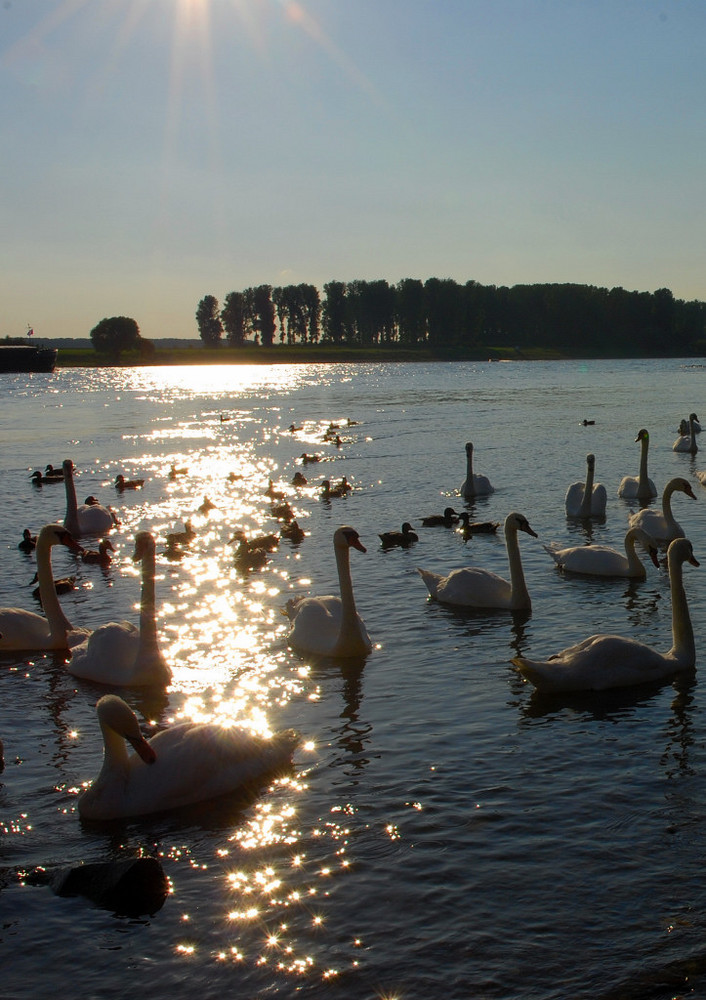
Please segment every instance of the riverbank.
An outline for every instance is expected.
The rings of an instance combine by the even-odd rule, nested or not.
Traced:
[[[377,363],[527,360],[562,360],[561,353],[538,348],[520,351],[515,348],[485,348],[433,351],[427,348],[409,349],[396,346],[367,348],[325,345],[273,345],[269,349],[248,345],[241,348],[222,346],[214,349],[198,348],[183,348],[155,349],[148,358],[135,352],[125,352],[118,363],[112,362],[92,349],[60,348],[56,367],[131,367],[147,365],[159,366],[172,365],[245,364],[249,365],[266,364]]]

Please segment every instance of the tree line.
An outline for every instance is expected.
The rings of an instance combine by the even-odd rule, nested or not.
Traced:
[[[572,283],[501,286],[434,278],[424,280],[406,278],[393,285],[384,280],[330,281],[323,286],[323,298],[315,285],[300,284],[277,287],[262,285],[228,293],[221,306],[215,295],[207,295],[197,304],[196,319],[199,335],[207,347],[240,346],[250,341],[269,348],[276,343],[344,345],[365,348],[399,345],[406,348],[424,348],[440,352],[513,347],[517,349],[539,347],[562,352],[611,355],[670,354],[701,354],[706,348],[706,302],[677,300],[667,287],[653,292],[632,292],[619,287],[610,289]]]

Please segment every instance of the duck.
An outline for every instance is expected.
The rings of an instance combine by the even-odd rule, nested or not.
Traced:
[[[698,446],[696,442],[696,438],[695,421],[696,415],[692,413],[689,417],[688,434],[681,434],[673,443],[673,451],[680,453],[688,453],[694,456],[698,451]]]
[[[285,493],[275,488],[273,480],[269,478],[268,486],[265,491],[265,496],[273,500],[279,500],[284,499]]]
[[[183,522],[183,527],[180,531],[175,525],[175,529],[166,534],[166,542],[167,546],[175,546],[185,544],[189,544],[196,536],[196,532],[193,528],[191,522],[187,520]]]
[[[75,589],[76,576],[67,576],[54,579],[53,581],[54,589],[57,595],[68,593]],[[41,591],[39,585],[32,590],[32,596],[41,603]],[[38,582],[38,574],[36,573],[30,582],[30,586]]]
[[[283,611],[292,624],[287,638],[291,646],[300,651],[320,656],[347,657],[365,657],[372,651],[372,644],[364,623],[356,609],[350,570],[350,553],[351,547],[365,554],[366,550],[355,528],[345,525],[336,529],[333,536],[333,543],[339,581],[340,596],[307,597],[289,600]]]
[[[321,499],[325,500],[344,497],[353,490],[351,486],[344,477],[340,482],[332,486],[328,479],[322,481],[321,488]]]
[[[307,464],[318,463],[321,459],[320,455],[314,454],[310,454],[304,453],[299,457],[303,464]]]
[[[68,531],[76,538],[86,535],[102,535],[116,526],[116,518],[112,511],[102,505],[92,496],[87,497],[85,502],[81,507],[77,506],[75,487],[73,476],[73,462],[68,459],[63,462],[64,474],[64,482],[66,494],[66,514],[64,520],[64,524]]]
[[[606,512],[607,494],[606,487],[599,483],[594,484],[595,460],[595,455],[590,452],[587,456],[587,473],[585,482],[575,482],[568,488],[565,499],[566,516],[579,518],[604,517]]]
[[[118,474],[115,479],[114,485],[117,490],[121,492],[128,489],[133,490],[143,487],[145,481],[143,478],[127,480],[123,474]]]
[[[628,520],[631,527],[639,527],[644,530],[661,545],[666,546],[669,542],[678,537],[684,537],[685,533],[672,514],[671,505],[671,497],[676,492],[682,492],[692,499],[697,499],[690,484],[684,477],[675,477],[666,484],[662,497],[662,511],[647,508],[642,509],[630,515]]]
[[[668,652],[662,653],[643,643],[631,638],[606,634],[596,634],[543,660],[532,660],[522,656],[513,658],[512,662],[526,679],[542,692],[600,691],[655,682],[672,677],[679,673],[693,670],[696,659],[694,636],[683,581],[683,565],[687,562],[694,566],[700,566],[693,553],[692,543],[686,538],[671,540],[667,554],[672,610],[672,645]]]
[[[459,516],[452,507],[446,507],[442,515],[431,515],[421,518],[422,525],[427,527],[434,526],[440,526],[451,527],[459,522]]]
[[[234,544],[237,542],[251,549],[262,549],[266,551],[272,551],[278,546],[280,539],[280,535],[273,533],[256,536],[248,539],[245,533],[242,529],[238,529],[228,541],[228,544]]]
[[[234,555],[234,561],[236,568],[243,572],[247,573],[251,570],[261,569],[268,563],[268,551],[263,548],[253,547],[246,541],[241,541]]]
[[[23,552],[28,554],[35,550],[37,542],[37,536],[31,533],[30,529],[26,528],[23,531],[23,535],[22,539],[18,544],[18,549]]]
[[[217,509],[216,505],[212,502],[208,496],[205,496],[203,502],[198,508],[198,512],[202,514],[207,515],[211,511]]]
[[[459,532],[466,542],[475,534],[491,534],[496,533],[500,525],[499,522],[489,521],[471,522],[469,512],[463,511],[458,514],[460,523]]]
[[[99,542],[98,549],[89,549],[81,548],[80,557],[83,562],[89,564],[99,564],[103,566],[109,566],[113,558],[110,553],[115,551],[110,539],[104,538]]]
[[[296,487],[306,486],[308,481],[303,474],[297,471],[292,478],[291,484]]]
[[[412,543],[419,541],[418,536],[412,529],[410,522],[404,522],[401,527],[401,530],[394,530],[380,533],[379,536],[383,548],[399,547],[408,548]]]
[[[43,615],[16,607],[0,608],[0,651],[67,649],[69,644],[69,632],[74,642],[79,641],[85,633],[75,630],[64,614],[57,597],[51,563],[51,548],[59,543],[77,554],[81,547],[63,525],[54,523],[43,526],[39,533],[36,548],[37,571]]]
[[[45,471],[44,475],[50,479],[58,479],[60,480],[64,478],[64,472],[63,468],[56,468],[53,464],[49,463],[45,467]]]
[[[432,598],[446,604],[468,607],[516,610],[531,610],[531,601],[524,577],[518,541],[518,530],[537,538],[537,536],[524,515],[513,511],[505,517],[504,528],[510,571],[510,582],[490,571],[473,567],[467,567],[455,570],[446,576],[417,568]]]
[[[291,523],[283,525],[280,531],[281,537],[292,542],[294,544],[299,544],[304,538],[306,534],[303,528],[298,524],[297,520],[293,520]]]
[[[621,577],[635,579],[645,579],[647,574],[645,567],[636,551],[636,542],[641,544],[655,566],[659,566],[656,541],[639,527],[630,527],[626,533],[624,543],[625,555],[611,547],[593,544],[569,547],[561,547],[554,543],[543,546],[559,568],[571,573],[605,577]]]
[[[291,522],[294,518],[294,512],[290,504],[286,501],[272,504],[271,509],[272,516],[276,519]]]
[[[100,773],[79,797],[77,805],[79,816],[84,820],[105,821],[162,812],[206,801],[231,793],[248,791],[262,783],[267,777],[291,765],[291,758],[299,739],[293,730],[283,730],[269,738],[256,736],[238,727],[222,727],[214,723],[183,722],[159,731],[148,740],[143,737],[136,715],[124,700],[115,694],[106,694],[97,702],[96,711],[104,742],[104,755]],[[128,754],[126,740],[135,749],[135,754]]]
[[[72,676],[99,683],[123,686],[167,686],[171,679],[171,671],[159,647],[156,622],[155,579],[155,543],[153,535],[147,531],[140,531],[136,534],[133,562],[141,564],[141,594],[139,627],[128,621],[107,623],[97,628],[81,643],[73,647],[67,669]]]
[[[41,486],[47,484],[54,484],[63,482],[63,476],[43,474],[40,470],[36,470],[30,477],[32,484],[36,486]]]
[[[638,477],[626,476],[620,482],[617,495],[626,499],[648,500],[657,496],[657,489],[652,479],[647,476],[647,463],[649,443],[649,434],[646,428],[640,428],[634,443],[641,443],[641,453]]]
[[[469,441],[465,446],[467,463],[466,478],[461,487],[461,495],[466,499],[492,494],[494,489],[488,477],[483,475],[474,474],[473,469],[473,444]]]
[[[177,467],[174,465],[170,465],[170,470],[168,475],[169,479],[173,480],[177,478],[177,476],[183,475],[187,475],[189,470],[185,467]]]

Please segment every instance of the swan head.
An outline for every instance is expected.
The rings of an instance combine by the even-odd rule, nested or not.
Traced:
[[[592,452],[587,455],[587,463],[590,469],[591,468],[595,467],[595,456]]]
[[[334,544],[335,548],[341,548],[345,549],[354,548],[364,553],[367,551],[360,540],[358,532],[353,528],[349,526],[341,526],[334,532]]]
[[[473,452],[473,445],[471,442],[467,442],[469,443],[466,443],[465,448],[466,452],[469,454]]]
[[[670,481],[665,488],[665,494],[668,490],[670,494],[675,491],[684,493],[692,499],[697,499],[689,482],[689,481],[681,477],[676,477]]]
[[[142,735],[137,719],[134,713],[122,699],[115,695],[110,694],[104,696],[98,701],[96,709],[101,728],[111,730],[126,739],[145,763],[151,764],[155,762],[157,758],[153,748]]]
[[[132,558],[133,562],[140,562],[148,552],[154,553],[155,549],[155,543],[154,538],[149,531],[143,530],[137,533],[135,539],[135,549]],[[108,540],[105,540],[107,544],[112,550],[112,546]]]
[[[679,538],[672,541],[669,546],[667,553],[668,565],[671,567],[673,563],[680,565],[688,561],[691,565],[698,567],[700,564],[693,554],[693,547],[691,542],[685,538]]]
[[[637,436],[635,440],[635,443],[641,442],[643,440],[649,440],[649,433],[645,428],[641,428],[638,432]]]
[[[81,553],[81,547],[69,532],[60,524],[50,524],[44,526],[41,530],[38,537],[38,545],[40,542],[46,545],[52,546],[56,544],[62,544],[69,548],[72,552]]]
[[[510,530],[516,531],[520,530],[534,537],[539,537],[531,527],[525,516],[516,512],[512,512],[506,516],[505,525],[506,532]]]
[[[62,463],[62,468],[65,476],[71,476],[73,473],[74,467],[73,463],[71,459],[65,459]]]
[[[689,416],[689,421],[692,422],[698,422],[698,418],[696,414],[697,413],[691,413]]]

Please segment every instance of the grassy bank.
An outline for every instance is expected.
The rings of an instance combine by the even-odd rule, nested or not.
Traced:
[[[270,364],[359,363],[513,360],[546,360],[559,359],[563,356],[557,352],[538,349],[528,349],[521,352],[514,348],[478,348],[473,350],[453,349],[434,351],[427,349],[408,349],[397,347],[356,348],[343,346],[277,345],[270,348],[247,346],[240,348],[221,347],[214,349],[196,348],[156,349],[148,360],[134,352],[125,352],[117,366],[91,349],[60,348],[56,367],[131,367],[143,365]]]

